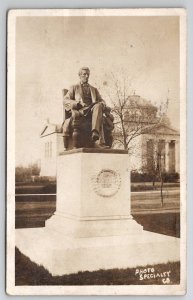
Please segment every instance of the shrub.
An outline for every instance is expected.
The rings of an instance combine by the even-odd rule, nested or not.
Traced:
[[[20,166],[16,167],[15,172],[15,178],[16,182],[30,182],[34,180],[34,176],[35,177],[39,176],[40,170],[40,169],[37,164],[32,164],[27,167]]]
[[[160,181],[158,176],[155,176],[155,174],[145,173],[141,173],[137,171],[131,171],[131,182],[153,182]],[[173,183],[179,182],[179,177],[180,179],[179,173],[171,173],[165,172],[163,173],[162,174],[164,183],[165,182],[175,182]]]
[[[154,178],[154,176],[150,174],[146,173],[142,173],[135,171],[131,171],[131,182],[152,182]]]
[[[165,173],[164,172],[163,177],[164,182],[178,182],[180,178],[179,173]]]

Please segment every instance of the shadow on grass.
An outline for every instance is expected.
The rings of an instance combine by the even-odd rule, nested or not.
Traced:
[[[143,280],[140,280],[139,272],[137,275],[136,272],[136,268],[118,269],[104,270],[100,270],[91,272],[87,271],[81,272],[74,274],[59,276],[53,276],[42,266],[40,266],[33,262],[31,262],[29,258],[24,255],[16,248],[15,257],[15,283],[18,287],[18,285],[59,285],[149,285],[156,284],[161,285],[165,282],[168,284],[180,284],[180,262],[164,264],[160,264],[152,266],[141,267],[137,268],[144,271],[145,268],[153,268],[154,271],[149,273],[153,274],[152,276],[157,278],[148,278],[149,276],[143,274],[148,274],[148,272],[142,274]],[[169,272],[169,276],[166,274],[166,272]],[[163,279],[168,280],[163,282]]]

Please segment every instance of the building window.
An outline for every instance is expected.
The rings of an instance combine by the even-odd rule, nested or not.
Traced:
[[[154,145],[153,140],[148,140],[147,143],[147,166],[148,170],[152,170],[154,161]]]
[[[49,157],[52,157],[52,142],[50,140],[49,147]]]
[[[46,141],[45,146],[45,158],[49,157],[48,156],[48,143]]]
[[[45,145],[45,158],[53,157],[52,156],[52,142],[46,142]]]
[[[175,163],[176,159],[175,154],[175,142],[173,139],[169,144],[169,172],[174,173],[175,171]]]

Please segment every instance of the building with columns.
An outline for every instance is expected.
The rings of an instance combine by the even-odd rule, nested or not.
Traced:
[[[142,153],[141,151],[142,159],[142,166],[148,170],[154,167],[160,166],[159,167],[163,172],[172,173],[180,173],[180,166],[179,143],[179,132],[175,129],[168,125],[163,123],[161,123],[154,127],[151,131],[147,133],[142,135]]]
[[[160,117],[158,114],[158,108],[149,101],[135,94],[128,97],[126,106],[124,108],[124,116],[123,120],[125,123],[124,128],[128,135],[128,140],[131,140],[128,146],[128,148],[130,159],[131,170],[150,173],[154,170],[158,168],[164,172],[171,173],[180,173],[180,167],[179,158],[180,160],[179,149],[180,135],[178,130],[174,129],[171,125],[170,121],[166,114],[162,113]],[[120,130],[116,133],[116,128],[114,136],[115,140],[114,147],[119,148],[123,147],[123,136]],[[116,144],[116,137],[118,142]],[[121,139],[122,143],[120,143]]]
[[[142,134],[133,139],[131,143],[129,148],[130,164],[132,170],[140,172],[151,173],[153,169],[159,167],[163,172],[172,173],[180,173],[180,138],[179,131],[164,123],[161,123],[156,126],[150,131]]]

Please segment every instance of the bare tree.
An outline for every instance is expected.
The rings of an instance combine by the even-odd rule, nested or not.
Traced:
[[[160,183],[160,191],[161,203],[162,208],[164,204],[163,187],[164,189],[164,167],[162,165],[163,157],[165,160],[165,154],[161,153],[163,152],[162,151],[158,152],[157,159],[157,170],[158,176]]]
[[[147,147],[145,153],[144,151],[143,159],[143,163],[142,172],[147,173],[151,176],[153,185],[154,186],[156,181],[160,182],[159,186],[160,192],[161,205],[163,208],[164,202],[164,196],[163,192],[164,188],[164,181],[166,172],[165,169],[166,157],[165,146],[164,141],[160,140],[158,136],[154,132],[154,139],[147,141]]]
[[[163,104],[159,108],[151,104],[151,102],[146,100],[135,94],[134,90],[132,94],[130,81],[123,73],[121,79],[117,79],[113,73],[108,77],[109,81],[105,81],[102,85],[106,87],[105,91],[111,105],[115,120],[114,121],[115,128],[114,133],[114,145],[118,145],[129,151],[131,147],[131,143],[134,139],[142,134],[146,133],[150,130],[158,125],[162,118],[163,112]]]
[[[114,134],[114,146],[118,146],[127,150],[131,153],[136,151],[135,139],[140,135],[152,133],[156,136],[156,129],[165,119],[170,97],[167,96],[166,101],[162,101],[159,106],[154,105],[149,101],[144,99],[137,95],[135,91],[131,89],[131,80],[123,73],[119,79],[112,73],[107,78],[109,79],[103,83],[106,91],[105,91],[110,103],[114,117],[114,123],[115,127]],[[145,169],[148,174],[152,176],[154,186],[156,181],[160,181],[160,190],[161,204],[163,207],[164,168],[165,152],[160,148],[153,152],[153,156],[149,158],[150,164],[145,166]],[[151,153],[147,153],[145,159],[148,160],[148,156]]]

